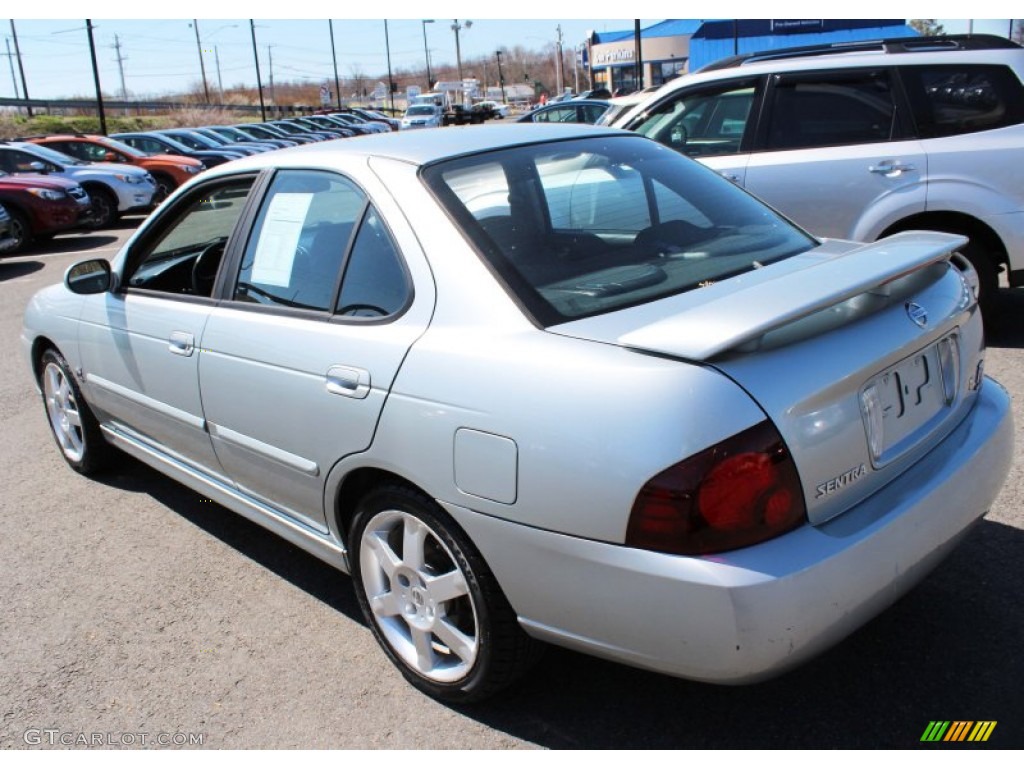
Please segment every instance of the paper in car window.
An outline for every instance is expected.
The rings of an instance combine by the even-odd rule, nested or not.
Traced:
[[[286,287],[290,283],[292,268],[303,226],[313,198],[313,193],[278,193],[271,201],[265,217],[256,249],[251,276],[252,282],[264,285]]]

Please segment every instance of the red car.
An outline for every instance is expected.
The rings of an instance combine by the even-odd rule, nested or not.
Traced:
[[[10,175],[0,170],[0,202],[10,215],[10,234],[16,242],[3,252],[9,254],[25,249],[34,241],[45,239],[57,233],[75,227],[90,204],[89,196],[79,184],[56,177],[30,174]]]

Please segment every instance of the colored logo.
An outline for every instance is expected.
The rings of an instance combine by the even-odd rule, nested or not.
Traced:
[[[949,742],[983,742],[988,740],[998,721],[930,721],[920,740],[924,742],[936,742],[940,741]]]

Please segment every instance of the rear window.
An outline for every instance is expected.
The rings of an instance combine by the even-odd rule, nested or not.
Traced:
[[[543,326],[607,312],[693,290],[764,266],[812,248],[816,241],[783,218],[712,171],[652,141],[630,135],[532,145],[461,158],[426,168],[423,176],[500,279],[538,323]]]
[[[900,69],[912,106],[919,133],[924,138],[944,137],[1004,127],[1024,122],[1024,86],[1008,67],[995,65],[960,65],[956,66],[908,66]]]

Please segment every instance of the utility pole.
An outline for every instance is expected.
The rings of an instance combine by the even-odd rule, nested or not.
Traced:
[[[220,101],[223,102],[223,90],[220,65],[219,60],[219,50],[216,44],[214,48],[215,58],[215,63],[217,72],[218,84],[218,92]]]
[[[250,19],[250,26],[252,43],[256,72],[257,81],[261,112],[261,121],[266,122],[267,118],[259,65],[257,51],[254,20]]]
[[[391,63],[389,39],[388,24],[387,19],[384,19],[384,25],[386,49],[386,55],[388,74],[388,91],[392,113],[394,113],[394,98],[395,84],[393,80]]]
[[[96,93],[97,107],[100,123],[100,128],[101,134],[106,135],[107,129],[100,82],[93,32],[93,27],[91,19],[86,19],[87,31]]]
[[[573,46],[573,63],[574,85],[574,89],[577,94],[580,92],[579,87],[579,74],[578,70],[579,48],[578,46]]]
[[[562,31],[559,23],[556,28],[558,36],[556,47],[557,60],[556,61],[556,85],[557,95],[561,95],[563,92],[564,77],[562,57]]]
[[[430,54],[427,41],[426,26],[427,23],[434,23],[435,19],[423,19],[421,22],[423,34],[425,58],[426,64],[427,90],[428,92],[433,90],[433,85],[430,67]]]
[[[331,19],[328,19],[330,36],[333,66],[334,74],[336,98],[338,109],[341,110],[342,106],[340,91],[340,82],[338,74],[337,60],[335,48],[335,43],[333,31],[333,23]]]
[[[276,99],[273,74],[272,53],[272,45],[268,45],[268,58],[269,80],[270,99],[275,105],[277,104]]]
[[[18,99],[20,96],[14,70],[14,60],[12,52],[11,54],[10,42],[10,38],[5,37],[7,52],[11,75],[13,88],[14,88],[14,98]]]
[[[128,100],[123,66],[123,62],[126,57],[121,56],[121,46],[119,40],[119,36],[115,33],[115,42],[112,48],[115,49],[117,56],[116,60],[119,68],[121,88],[121,93],[122,101],[127,102]]]
[[[15,27],[14,20],[10,19],[10,25],[15,48],[15,55],[17,56],[19,69],[22,83],[22,92],[27,103],[29,97],[21,53]],[[33,117],[32,107],[26,104],[27,114],[29,118]]]
[[[192,25],[194,29],[201,70],[201,73],[206,104],[210,104],[210,97],[201,45],[200,37],[197,20],[193,18]]]

